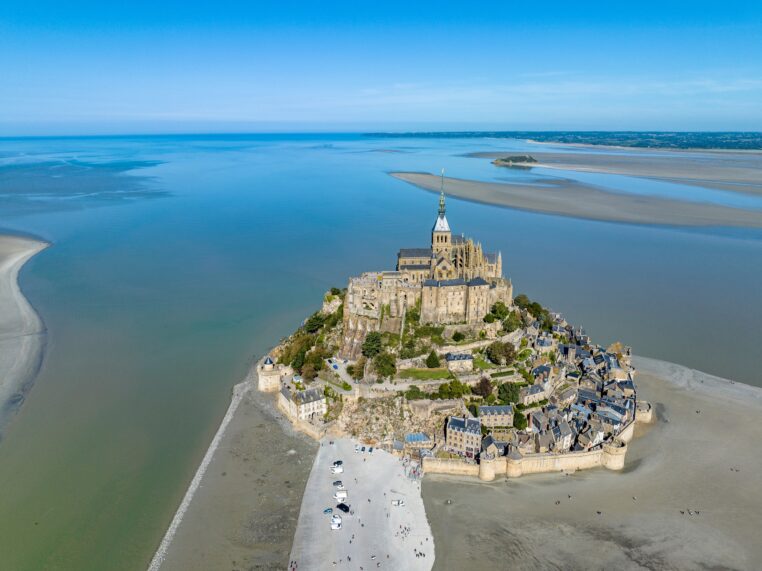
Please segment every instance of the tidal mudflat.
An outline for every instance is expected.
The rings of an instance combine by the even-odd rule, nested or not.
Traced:
[[[665,181],[682,183],[714,189],[762,195],[762,151],[718,151],[698,150],[694,151],[622,149],[607,147],[597,147],[569,145],[553,145],[566,150],[562,152],[551,152],[543,150],[533,150],[530,155],[538,162],[531,165],[535,167],[571,171],[601,173],[657,179]],[[506,156],[506,153],[490,152],[475,152],[468,155],[472,157],[497,159]]]
[[[757,492],[762,465],[757,443],[762,436],[762,389],[725,380],[670,363],[637,357],[639,393],[655,406],[658,419],[633,441],[623,472],[613,473],[602,469],[571,474],[542,475],[487,484],[441,476],[425,477],[422,493],[437,547],[436,569],[488,568],[499,569],[686,569],[711,568],[755,570],[762,559],[758,531],[762,523],[762,496]]]
[[[155,568],[165,571],[204,571],[212,569],[284,569],[295,532],[304,490],[312,466],[316,448],[315,442],[293,430],[275,409],[271,396],[260,393],[254,386],[246,391],[232,418],[168,547],[162,562],[156,561]]]
[[[623,223],[705,227],[739,227],[762,228],[762,211],[748,210],[715,204],[677,200],[631,194],[617,193],[585,183],[569,179],[538,180],[530,182],[491,182],[448,178],[443,179],[448,194],[463,199],[533,212],[593,220]],[[428,191],[438,191],[442,183],[441,177],[432,174],[412,172],[395,172],[391,175]]]
[[[0,239],[0,427],[19,406],[40,365],[44,344],[44,325],[41,319],[20,290],[18,283],[18,275],[21,268],[28,260],[47,246],[45,242],[17,236],[3,235]]]

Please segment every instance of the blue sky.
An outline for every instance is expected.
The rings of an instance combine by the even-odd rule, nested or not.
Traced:
[[[136,0],[118,7],[111,2],[60,2],[4,0],[0,5],[0,135],[181,132],[504,129],[762,130],[762,2],[649,2],[413,2],[232,2],[224,0],[205,3]]]

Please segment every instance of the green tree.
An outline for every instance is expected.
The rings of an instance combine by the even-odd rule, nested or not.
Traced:
[[[513,425],[515,429],[521,430],[525,430],[527,426],[527,417],[523,414],[514,414]]]
[[[498,388],[498,397],[503,403],[508,404],[514,403],[518,402],[519,398],[520,388],[517,384],[507,382],[502,384]]]
[[[500,320],[504,320],[508,315],[510,311],[506,305],[502,301],[498,301],[493,305],[491,309],[491,313],[495,316],[496,319]]]
[[[465,339],[465,335],[461,332],[457,331],[453,334],[452,338],[454,342],[459,342]]]
[[[504,320],[503,323],[503,329],[508,333],[512,332],[516,330],[521,327],[521,320],[519,316],[514,312],[510,312]]]
[[[347,371],[350,376],[355,380],[361,380],[364,375],[364,371],[366,363],[366,358],[361,358],[355,363],[347,366]]]
[[[418,386],[412,385],[404,394],[405,398],[409,400],[416,400],[425,398],[426,394],[422,392]]]
[[[428,356],[426,360],[426,366],[429,368],[437,368],[441,366],[440,360],[436,352],[433,349]]]
[[[302,368],[302,376],[307,382],[314,380],[317,375],[315,368],[311,363],[305,363]]]
[[[367,334],[366,338],[362,345],[362,354],[368,358],[372,358],[378,355],[382,349],[382,334],[376,331],[374,331]]]
[[[387,352],[377,354],[373,361],[374,369],[381,378],[391,378],[396,372],[396,361],[394,356]]]
[[[479,382],[472,390],[473,393],[486,398],[492,394],[493,386],[489,378],[485,376],[481,378]]]
[[[485,353],[489,360],[496,364],[503,365],[509,365],[515,358],[515,349],[512,344],[498,341],[495,341],[487,347]]]
[[[496,321],[496,318],[494,314],[490,313],[489,313],[484,316],[483,321],[486,323],[492,323]]]
[[[337,296],[341,294],[341,290],[339,288],[335,287],[331,287],[330,290],[331,295]]]
[[[325,320],[325,317],[321,313],[317,312],[309,317],[305,323],[304,328],[307,332],[311,333],[315,333],[322,328]]]

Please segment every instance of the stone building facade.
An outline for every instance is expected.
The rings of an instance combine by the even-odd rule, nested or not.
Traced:
[[[419,306],[421,323],[442,324],[479,324],[495,302],[501,301],[508,305],[512,303],[512,283],[502,276],[502,258],[500,253],[484,253],[481,244],[463,236],[453,236],[446,215],[445,200],[443,192],[440,196],[438,215],[431,232],[431,246],[426,248],[403,248],[398,251],[396,270],[392,271],[368,272],[350,279],[345,300],[344,315],[344,337],[340,351],[341,357],[353,359],[359,357],[362,343],[369,331],[401,332],[406,312]]]

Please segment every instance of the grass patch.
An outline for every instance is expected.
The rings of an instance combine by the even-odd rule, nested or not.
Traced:
[[[480,355],[474,355],[474,367],[480,370],[484,370],[494,368],[496,366],[485,359]]]
[[[447,379],[451,377],[450,373],[446,368],[426,369],[420,369],[413,368],[401,370],[398,375],[402,378],[418,380],[436,380]]]
[[[509,370],[491,373],[492,378],[499,377],[503,377],[512,375],[516,374],[514,369],[509,369]]]

